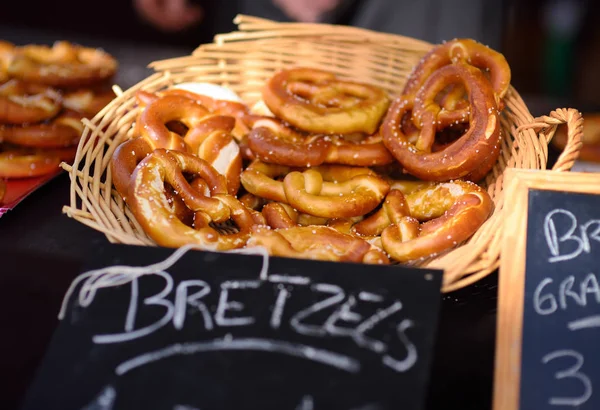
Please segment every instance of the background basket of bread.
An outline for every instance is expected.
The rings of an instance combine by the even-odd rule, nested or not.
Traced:
[[[503,191],[503,173],[506,168],[546,169],[549,143],[558,125],[568,124],[567,143],[553,170],[569,171],[581,149],[582,117],[575,109],[560,109],[543,118],[533,118],[517,91],[510,86],[510,68],[502,55],[470,39],[459,39],[436,45],[409,38],[349,27],[278,22],[238,15],[239,31],[217,36],[213,43],[200,46],[192,55],[151,64],[156,73],[125,92],[116,88],[117,97],[90,121],[84,120],[85,127],[73,165],[63,165],[70,172],[72,184],[70,203],[64,210],[67,215],[105,234],[111,242],[139,245],[176,247],[191,243],[209,250],[227,250],[258,246],[268,249],[270,255],[365,263],[397,263],[444,269],[444,292],[467,286],[495,270],[499,263],[504,208],[511,206]]]

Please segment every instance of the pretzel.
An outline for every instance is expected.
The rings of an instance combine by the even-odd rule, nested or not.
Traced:
[[[293,171],[304,171],[305,169],[299,168],[295,168],[273,164],[269,164],[256,160],[249,165],[242,173],[240,177],[242,185],[251,194],[264,199],[284,203],[288,203],[283,182],[279,180]],[[323,181],[323,185],[329,190],[336,189],[339,182],[347,181],[360,176],[369,176],[376,178],[376,173],[368,168],[342,166],[338,165],[324,165],[310,169],[320,174]]]
[[[186,134],[185,141],[190,148],[192,153],[211,164],[218,172],[226,177],[230,195],[235,195],[240,187],[240,176],[242,169],[242,157],[240,148],[236,141],[232,136],[232,131],[235,125],[235,119],[229,116],[215,115],[208,115],[202,119],[191,129]]]
[[[0,179],[0,204],[1,204],[6,192],[6,183],[4,179]]]
[[[179,96],[167,96],[151,101],[143,110],[136,124],[136,128],[134,133],[145,138],[150,144],[153,149],[162,148],[189,152],[190,150],[183,137],[170,130],[167,126],[168,123],[175,121],[181,122],[187,127],[188,131],[201,121],[208,113],[207,109],[201,105],[187,98]]]
[[[183,83],[175,86],[171,89],[164,90],[154,94],[146,92],[138,92],[139,96],[138,99],[144,106],[156,100],[166,96],[177,96],[187,98],[198,103],[207,109],[211,113],[216,115],[232,117],[235,122],[232,130],[232,134],[238,141],[249,132],[249,128],[245,123],[245,118],[249,113],[249,108],[240,101],[236,101],[214,98],[199,93],[202,91],[206,91],[206,87],[210,85],[209,89],[216,87],[221,90],[222,96],[226,89],[211,84],[193,83]],[[216,94],[214,90],[212,94]],[[198,92],[191,91],[198,90]]]
[[[454,247],[471,237],[488,218],[493,209],[493,203],[489,194],[475,184],[463,181],[453,181],[418,190],[406,196],[406,203],[402,204],[399,199],[397,210],[390,225],[381,232],[381,242],[384,250],[395,260],[401,262],[407,262],[433,256]],[[427,221],[419,225],[419,220]],[[401,199],[400,194],[397,198]]]
[[[7,150],[0,153],[0,178],[24,178],[42,176],[57,171],[59,167],[61,160],[59,156],[51,153],[25,153],[19,150]]]
[[[58,92],[48,87],[28,85],[20,81],[12,79],[0,86],[0,124],[16,124],[35,123],[50,119],[56,116],[61,108],[61,97]]]
[[[323,226],[295,227],[284,229],[273,230],[267,227],[257,226],[252,229],[252,234],[247,244],[248,248],[257,246],[266,248],[270,255],[282,257],[331,261],[374,264],[389,264],[389,260],[383,252],[362,239],[354,236],[343,234],[332,228]]]
[[[376,208],[381,202],[389,190],[389,186],[386,181],[377,176],[369,175],[359,175],[352,178],[335,183],[331,182],[324,182],[323,174],[314,169],[309,169],[301,173],[296,171],[291,172],[285,176],[283,183],[284,190],[287,202],[297,210],[310,215],[326,218],[334,218],[339,217],[346,218],[364,215]]]
[[[489,82],[493,89],[497,104],[499,104],[506,94],[510,85],[511,77],[511,70],[504,56],[500,53],[472,39],[455,39],[435,47],[425,55],[413,70],[409,77],[402,93],[405,99],[413,100],[429,78],[440,68],[458,62],[463,62],[488,72],[490,77]],[[468,108],[463,108],[466,116]]]
[[[216,171],[205,161],[185,152],[157,149],[139,163],[131,177],[128,193],[128,204],[144,231],[159,245],[169,247],[178,247],[192,243],[202,245],[205,249],[218,250],[234,249],[244,246],[250,233],[250,228],[256,224],[252,215],[235,197],[228,195],[225,178]],[[187,226],[177,218],[174,210],[167,200],[164,188],[165,183],[171,185],[190,210],[194,212],[194,227]],[[237,225],[239,232],[231,235],[221,234],[208,224],[225,222],[230,219]],[[187,182],[184,173],[192,176],[192,179],[201,178],[207,183],[211,197],[206,196]]]
[[[94,117],[99,112],[115,98],[115,93],[111,90],[96,91],[91,89],[82,89],[76,91],[70,92],[64,95],[63,100],[63,106],[68,109],[80,113],[89,118]]]
[[[153,151],[151,146],[145,139],[138,137],[124,142],[116,148],[111,158],[110,167],[113,185],[121,197],[126,201],[131,177],[135,169],[140,162]]]
[[[61,88],[88,86],[104,82],[112,77],[116,72],[118,64],[116,60],[110,55],[101,50],[79,46],[61,40],[50,47],[43,45],[29,45],[21,47],[16,47],[8,58],[6,70],[9,76],[28,82]]]
[[[370,136],[357,142],[350,141],[342,136],[304,135],[286,126],[279,120],[272,118],[265,117],[260,119],[249,120],[253,127],[248,136],[248,147],[258,159],[267,162],[296,167],[304,167],[317,166],[323,164],[338,164],[358,166],[369,166],[384,165],[393,162],[393,158],[382,142],[381,137],[377,135]]]
[[[381,131],[385,145],[404,168],[406,172],[424,180],[441,181],[462,178],[477,170],[479,175],[485,175],[493,166],[500,152],[500,120],[493,93],[481,71],[471,66],[463,64],[456,64],[443,67],[434,73],[426,82],[424,87],[419,93],[419,104],[415,105],[413,114],[420,118],[422,125],[417,139],[413,144],[402,128],[403,120],[411,114],[410,103],[401,97],[393,102],[383,123]],[[431,152],[435,140],[437,115],[441,111],[441,107],[433,101],[435,97],[447,83],[447,78],[458,78],[463,82],[470,100],[469,128],[460,138],[441,151]]]
[[[389,100],[384,90],[371,85],[338,79],[334,74],[321,70],[306,68],[296,68],[280,71],[271,77],[263,89],[263,100],[272,113],[294,126],[302,130],[315,133],[334,134],[348,134],[356,132],[360,132],[371,135],[376,131],[389,105]]]
[[[65,112],[49,122],[32,125],[20,126],[0,126],[0,142],[6,142],[28,147],[49,148],[57,148],[73,146],[77,144],[80,138],[84,128],[79,115],[73,113]]]

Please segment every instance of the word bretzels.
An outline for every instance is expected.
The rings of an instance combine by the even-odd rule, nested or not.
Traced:
[[[185,152],[157,149],[141,161],[135,169],[131,178],[127,197],[130,208],[143,229],[157,244],[167,247],[180,247],[186,244],[195,243],[212,250],[228,250],[244,246],[249,236],[251,227],[255,225],[255,217],[235,197],[228,195],[225,178],[221,175],[205,161]],[[188,226],[178,219],[174,209],[165,195],[164,184],[169,184],[182,199],[188,208],[194,212],[194,227]],[[208,224],[224,222],[232,220],[240,231],[229,235],[222,234]],[[212,196],[208,197],[190,185],[183,174],[204,180]]]
[[[391,224],[381,232],[381,242],[384,250],[395,260],[401,262],[412,261],[436,255],[452,248],[470,238],[488,218],[493,209],[493,202],[488,193],[475,184],[463,181],[454,181],[436,185],[432,188],[418,190],[407,196],[406,205],[398,204],[396,216],[390,219]],[[419,219],[427,221],[419,225]],[[401,215],[408,209],[407,215]]]
[[[100,83],[110,79],[116,72],[118,64],[112,56],[102,50],[78,46],[65,41],[59,41],[51,47],[43,45],[28,45],[15,48],[8,58],[6,70],[9,76],[28,82],[61,88],[88,86]]]
[[[319,260],[373,264],[389,264],[389,260],[384,252],[358,237],[343,234],[332,228],[323,226],[295,227],[284,229],[273,230],[267,227],[255,226],[246,247],[260,246],[267,249],[270,255],[284,257]]]
[[[405,117],[411,115],[410,103],[402,98],[397,99],[393,102],[383,123],[381,131],[385,145],[408,173],[424,180],[441,181],[463,178],[477,170],[477,175],[485,175],[493,166],[500,152],[500,120],[493,93],[481,71],[469,65],[457,64],[446,66],[438,70],[429,77],[419,94],[422,104],[415,105],[414,109],[419,115],[422,125],[417,139],[413,144],[401,126]],[[460,79],[464,85],[469,97],[470,106],[469,121],[470,127],[461,137],[441,151],[432,152],[432,147],[435,141],[437,115],[442,108],[434,101],[435,97],[447,83],[448,79]],[[486,169],[481,169],[483,165]]]
[[[278,117],[298,128],[307,132],[330,134],[347,134],[360,132],[370,135],[376,131],[389,105],[389,100],[385,91],[377,87],[366,84],[341,80],[331,73],[321,70],[302,67],[279,71],[269,79],[262,93],[263,99],[270,111]]]
[[[0,124],[20,124],[35,123],[50,119],[56,116],[61,108],[61,97],[58,92],[48,87],[28,85],[20,81],[12,79],[0,86]]]

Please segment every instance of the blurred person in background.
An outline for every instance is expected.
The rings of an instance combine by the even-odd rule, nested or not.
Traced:
[[[210,12],[199,3],[188,0],[133,0],[135,9],[144,20],[165,33],[175,33],[203,24],[212,23],[216,20],[224,23],[214,33],[230,31],[226,23],[239,13],[280,21],[315,22],[333,24],[342,24],[412,37],[435,43],[458,37],[467,37],[476,39],[492,47],[500,47],[505,0],[486,1],[482,0],[422,0],[418,1],[402,0],[227,0],[207,2],[215,4]]]

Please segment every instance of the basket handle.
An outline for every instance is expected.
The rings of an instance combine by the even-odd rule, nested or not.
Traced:
[[[567,124],[567,143],[552,169],[554,171],[569,171],[572,167],[578,158],[583,145],[582,139],[583,135],[583,116],[578,110],[570,108],[553,110],[548,116],[535,117],[532,122],[521,126],[517,128],[517,132],[527,129],[533,129],[537,131],[543,131],[547,137],[548,143],[554,135],[558,126],[562,124]]]

